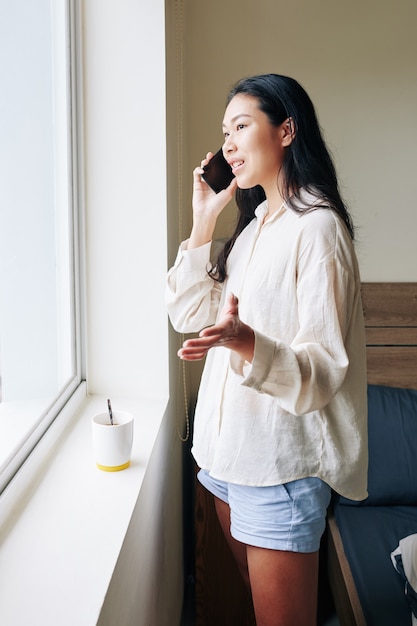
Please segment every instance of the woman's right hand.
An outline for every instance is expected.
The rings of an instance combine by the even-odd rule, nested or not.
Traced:
[[[237,187],[236,179],[234,178],[228,187],[216,194],[202,178],[204,172],[203,167],[208,164],[214,153],[209,152],[206,158],[202,160],[200,167],[196,167],[193,172],[193,198],[192,202],[193,212],[193,229],[188,244],[188,249],[195,248],[211,241],[218,216],[233,197]]]

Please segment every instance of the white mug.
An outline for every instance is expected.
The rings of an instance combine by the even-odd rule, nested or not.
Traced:
[[[133,425],[134,423],[132,414],[128,412],[115,410],[112,415],[113,419],[113,426],[110,422],[109,412],[105,412],[95,415],[92,419],[92,435],[94,456],[97,467],[104,471],[114,472],[126,469],[130,464],[133,439]]]

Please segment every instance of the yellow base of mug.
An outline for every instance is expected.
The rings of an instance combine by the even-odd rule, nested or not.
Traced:
[[[123,470],[129,467],[130,463],[130,460],[126,463],[118,466],[107,466],[101,465],[97,463],[97,467],[101,470],[109,472],[114,472]]]

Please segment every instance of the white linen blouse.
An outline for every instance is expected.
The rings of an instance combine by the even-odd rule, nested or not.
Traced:
[[[222,285],[209,277],[211,243],[187,251],[186,242],[181,244],[176,260],[167,277],[167,304],[170,320],[175,330],[182,333],[196,332],[216,322],[226,297],[231,291],[239,298],[239,317],[255,331],[255,349],[252,363],[246,362],[236,353],[224,347],[212,348],[207,355],[196,405],[192,453],[199,467],[206,469],[216,478],[233,483],[257,486],[269,486],[311,476],[320,478],[345,497],[360,501],[367,497],[367,403],[365,338],[358,265],[352,241],[345,225],[332,209],[318,208],[300,214],[284,205],[263,224],[267,209],[266,201],[256,209],[256,216],[238,237],[227,262],[228,277]]]

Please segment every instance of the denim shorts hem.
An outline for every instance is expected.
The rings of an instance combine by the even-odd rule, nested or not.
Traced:
[[[198,472],[197,477],[200,483],[210,492],[215,496],[227,504],[229,504],[227,489],[225,488],[226,484],[220,481],[216,481],[212,479],[209,475],[208,471],[203,469]]]
[[[288,552],[307,553],[313,553],[319,550],[320,546],[320,541],[318,543],[307,543],[303,542],[302,544],[287,540],[282,541],[275,539],[254,535],[247,534],[234,528],[231,528],[231,535],[238,541],[246,545],[263,548]]]

